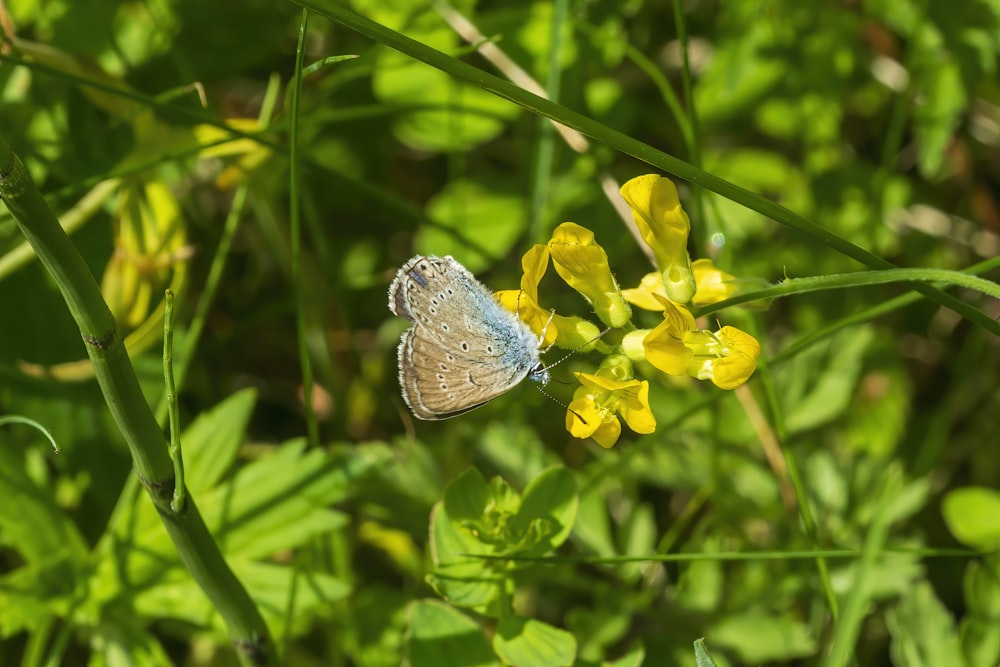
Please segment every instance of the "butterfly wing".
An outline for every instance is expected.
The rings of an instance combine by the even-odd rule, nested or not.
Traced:
[[[506,392],[523,380],[527,372],[487,363],[442,350],[436,341],[426,336],[420,327],[413,327],[404,332],[398,350],[400,384],[404,400],[418,418],[429,420],[447,419],[467,412]]]
[[[415,326],[403,333],[398,352],[400,382],[405,400],[417,417],[425,419],[443,419],[464,413],[500,395],[519,383],[539,364],[536,337],[514,314],[500,307],[489,291],[452,257],[439,258],[417,256],[406,263],[399,271],[389,291],[389,305],[392,312],[413,322]]]

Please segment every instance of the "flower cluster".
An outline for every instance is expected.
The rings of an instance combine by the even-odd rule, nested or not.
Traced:
[[[590,230],[569,221],[558,226],[547,244],[534,246],[523,256],[521,288],[496,294],[503,306],[517,313],[538,335],[544,334],[544,344],[573,349],[588,349],[597,345],[602,333],[595,324],[583,318],[554,315],[539,303],[538,286],[551,261],[557,274],[592,305],[595,314],[607,327],[626,330],[617,349],[607,356],[595,373],[575,373],[580,385],[576,390],[566,416],[566,428],[574,437],[591,438],[605,448],[613,446],[621,434],[621,418],[636,433],[653,433],[656,424],[649,402],[649,382],[633,378],[633,361],[645,361],[665,374],[709,380],[721,389],[733,389],[746,382],[755,369],[761,346],[751,335],[728,325],[714,331],[700,328],[685,304],[706,305],[734,296],[738,282],[707,259],[691,262],[686,247],[691,222],[681,206],[675,185],[667,178],[648,174],[629,180],[620,190],[631,211],[642,238],[652,250],[658,270],[644,276],[636,288],[620,289],[613,275],[607,255]],[[653,329],[636,329],[632,323],[632,307],[661,312],[664,319]]]

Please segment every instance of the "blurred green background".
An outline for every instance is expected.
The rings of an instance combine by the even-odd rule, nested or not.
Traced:
[[[1,7],[5,37],[0,63],[0,128],[80,248],[118,319],[151,406],[162,401],[162,292],[178,291],[177,359],[188,366],[179,400],[193,494],[209,516],[235,510],[244,521],[212,523],[228,560],[261,607],[288,665],[696,664],[692,642],[703,636],[718,665],[996,665],[1000,659],[1000,557],[973,554],[1000,544],[998,338],[956,314],[893,284],[790,296],[762,310],[729,309],[708,317],[750,330],[763,345],[762,365],[741,394],[650,374],[657,433],[624,436],[611,451],[566,433],[563,408],[526,385],[461,418],[439,423],[413,421],[398,393],[395,346],[407,324],[388,313],[385,290],[399,266],[415,253],[452,254],[495,291],[519,286],[521,255],[566,220],[594,230],[623,288],[653,269],[601,186],[659,170],[596,141],[581,153],[568,147],[546,119],[313,13],[309,23],[301,94],[296,151],[301,177],[290,186],[290,102],[301,7],[273,2],[7,0]],[[380,2],[358,0],[341,6],[488,72],[506,76],[455,32],[460,15],[569,109],[781,204],[899,266],[957,269],[996,259],[1000,245],[1000,3],[874,0],[846,3],[755,1]],[[15,424],[0,428],[0,664],[235,664],[218,617],[184,571],[145,497],[128,486],[130,458],[85,360],[87,353],[61,297],[5,210],[0,216],[0,414],[30,417],[51,431],[63,451],[56,457],[38,432]],[[690,250],[753,285],[864,268],[810,236],[780,225],[735,202],[676,178],[692,227]],[[442,503],[446,488],[483,494],[494,477],[490,520],[507,520],[529,505],[560,528],[522,555],[599,556],[609,562],[522,562],[497,570],[500,583],[474,605],[443,584],[441,556],[429,548],[449,520],[464,531],[476,506]],[[564,315],[588,315],[587,303],[551,275],[540,285],[545,305]],[[573,370],[593,371],[599,360],[581,353],[556,368],[548,392],[568,403]],[[294,299],[290,198],[302,206],[302,303]],[[315,384],[307,411],[296,334],[299,313]],[[973,292],[951,292],[997,319],[997,303]],[[560,504],[538,504],[529,484],[558,487]],[[817,560],[801,551],[851,549],[853,555]],[[621,560],[659,553],[683,556],[666,563]],[[655,314],[640,313],[636,326],[655,327]],[[744,560],[719,560],[719,552],[746,552]]]

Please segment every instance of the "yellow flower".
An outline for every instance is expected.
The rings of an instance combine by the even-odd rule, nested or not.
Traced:
[[[664,320],[642,339],[642,343],[646,359],[656,368],[670,375],[684,375],[695,353],[684,344],[690,333],[698,331],[693,315],[684,307],[664,299],[662,301]]]
[[[644,274],[637,288],[630,288],[622,290],[622,294],[626,301],[644,310],[659,311],[663,308],[661,302],[656,299],[654,294],[667,299],[661,274],[656,272]]]
[[[613,355],[604,361],[596,374],[574,373],[582,385],[575,392],[566,415],[566,428],[573,436],[579,438],[593,438],[601,447],[610,448],[617,442],[621,432],[619,414],[633,431],[643,434],[653,433],[656,423],[649,405],[649,385],[647,381],[634,380],[631,376],[631,362],[622,355]]]
[[[734,296],[738,291],[735,277],[715,267],[711,259],[700,259],[691,263],[695,279],[697,290],[693,298],[693,303],[697,305],[705,305],[719,302]]]
[[[746,382],[754,371],[760,354],[760,343],[752,336],[734,327],[724,326],[717,332],[702,331],[688,337],[686,344],[693,350],[693,357],[687,370],[688,374],[699,379],[709,379],[721,389],[734,389]]]
[[[596,314],[607,325],[617,328],[624,326],[631,319],[631,309],[625,301],[610,269],[608,257],[603,248],[596,243],[593,232],[572,222],[567,222],[558,226],[553,232],[548,248],[556,271],[567,284],[584,296],[593,307]]]
[[[631,360],[642,358],[636,340],[640,335],[645,359],[658,369],[670,375],[687,375],[703,380],[708,379],[721,389],[733,389],[746,382],[755,369],[760,353],[760,346],[757,340],[745,332],[730,326],[723,327],[717,332],[699,330],[691,313],[683,307],[661,298],[664,309],[664,321],[650,332],[635,331],[625,335],[621,346]]]
[[[690,221],[680,204],[676,188],[670,179],[653,174],[632,178],[622,186],[620,191],[623,198],[630,207],[637,226],[643,239],[654,252],[667,296],[676,303],[688,303],[695,292],[695,282],[686,246],[690,229]]]
[[[547,245],[535,244],[522,258],[522,270],[521,289],[499,291],[494,295],[503,307],[518,315],[540,337],[545,333],[540,345],[545,347],[555,344],[565,348],[576,349],[597,339],[600,332],[596,326],[581,318],[556,315],[540,306],[538,302],[538,286],[548,267],[549,251]]]

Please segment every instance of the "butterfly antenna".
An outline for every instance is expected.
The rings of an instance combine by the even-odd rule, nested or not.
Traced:
[[[582,417],[579,413],[569,407],[567,404],[556,398],[547,392],[539,385],[535,385],[540,393],[552,401],[565,408],[569,412],[576,416],[583,424],[587,424],[586,419]]]
[[[607,327],[596,336],[590,340],[580,345],[552,363],[545,366],[546,370],[553,368],[555,366],[560,364],[583,348],[598,340],[610,331],[612,327]]]

